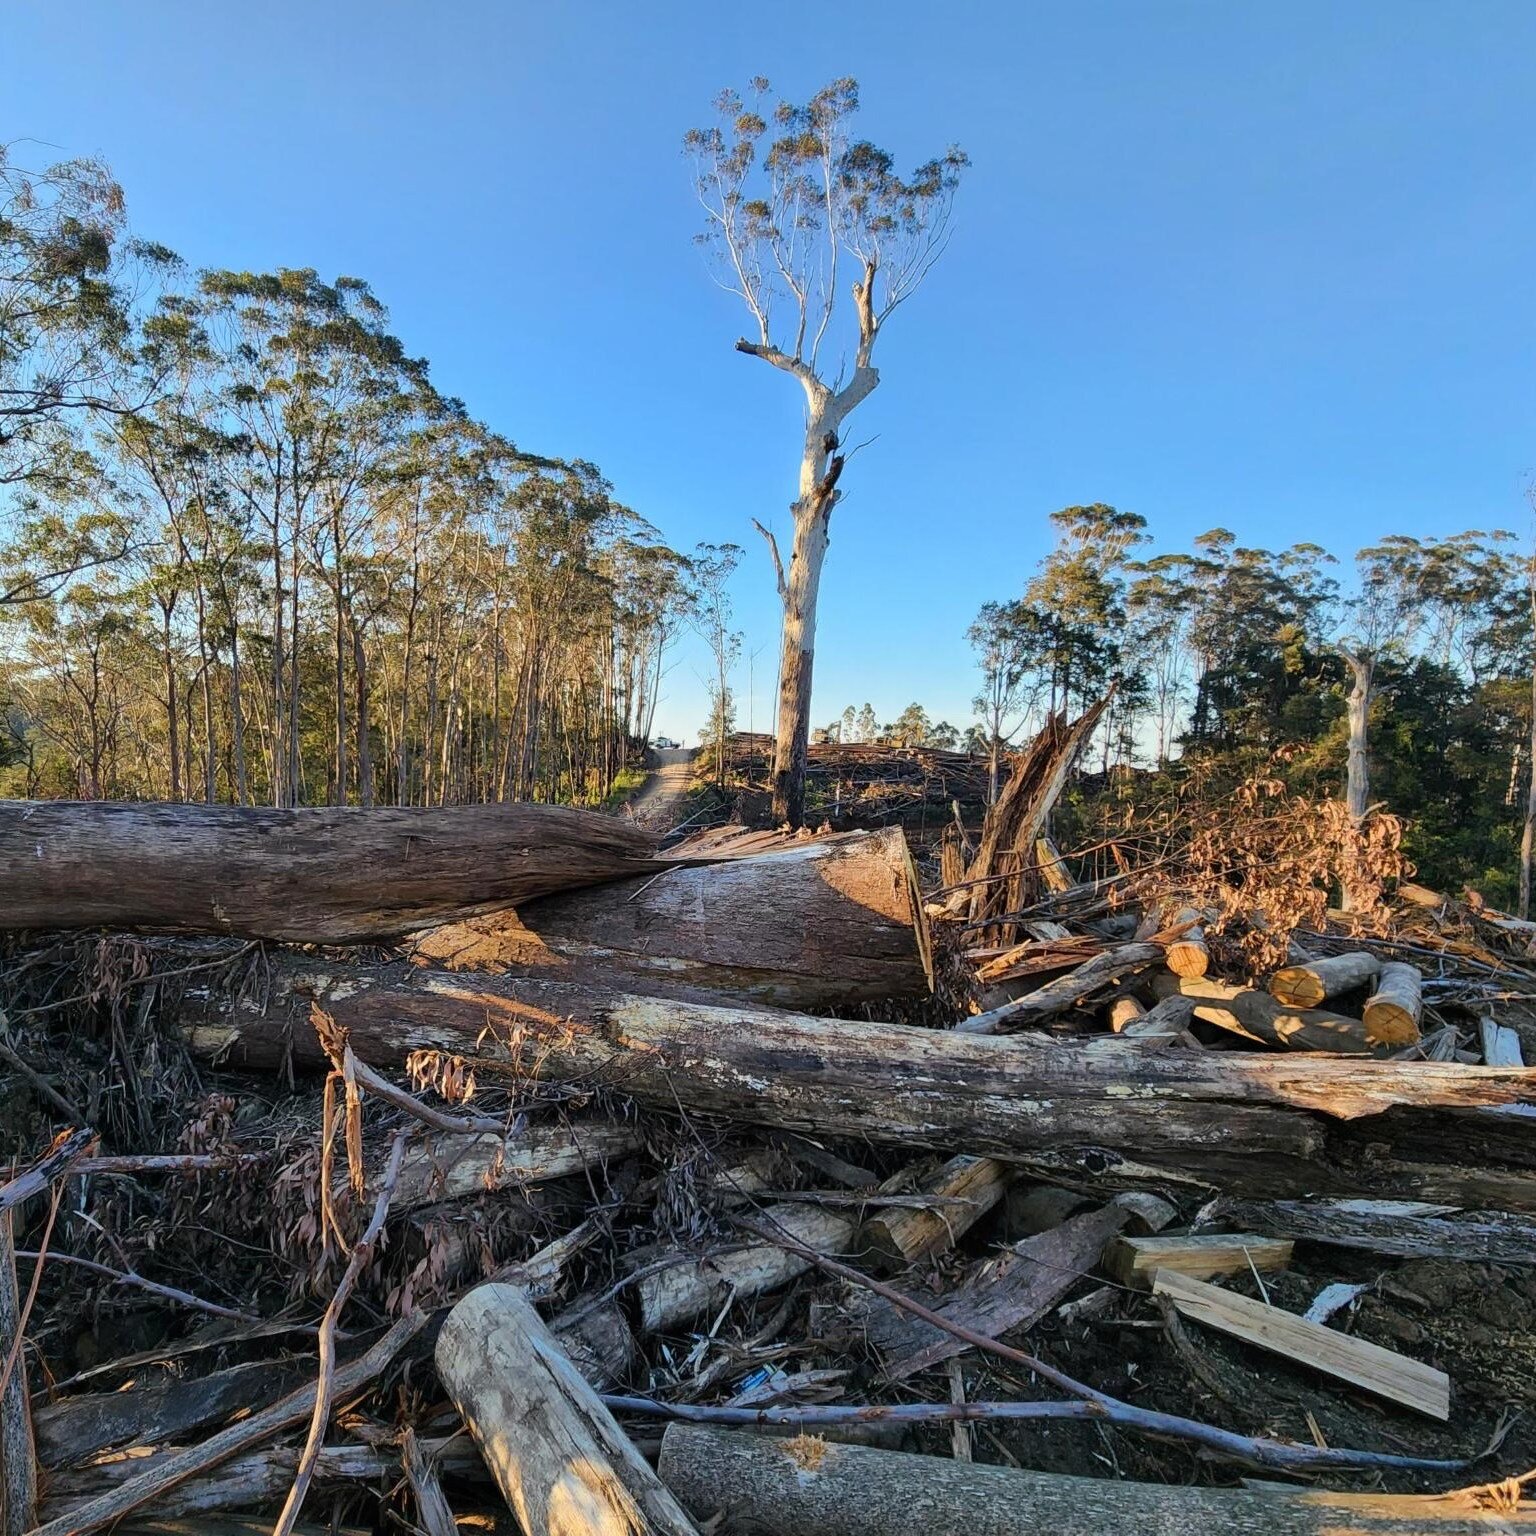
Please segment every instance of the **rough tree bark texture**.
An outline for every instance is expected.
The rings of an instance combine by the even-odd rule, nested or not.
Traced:
[[[417,938],[417,957],[456,969],[509,970],[564,980],[581,973],[601,976],[620,989],[637,981],[699,986],[732,997],[804,1009],[926,994],[931,988],[927,926],[904,832],[893,828],[795,843],[779,851],[690,867],[537,900],[509,913],[440,928]]]
[[[1303,1193],[1397,1195],[1524,1209],[1536,1202],[1536,1173],[1523,1117],[1449,1113],[1474,1107],[1536,1100],[1536,1069],[1217,1052],[1094,1052],[1031,1036],[995,1038],[614,991],[513,977],[469,977],[397,967],[312,967],[281,956],[272,970],[272,1011],[242,1001],[233,1014],[188,1029],[194,1050],[255,1066],[329,1062],[306,1022],[311,996],[344,1029],[361,1060],[395,1066],[419,1050],[463,1055],[481,1080],[541,1078],[629,1096],[664,1113],[687,1109],[760,1125],[1001,1157],[1064,1177],[1107,1176],[1132,1184],[1161,1178],[1219,1184],[1232,1193],[1282,1198]],[[1358,1136],[1344,1123],[1364,1116]]]
[[[1340,651],[1350,670],[1352,685],[1347,704],[1349,736],[1348,741],[1346,798],[1349,814],[1356,823],[1363,821],[1369,802],[1368,722],[1375,662],[1371,654]]]
[[[1470,1536],[1493,1529],[1526,1529],[1536,1526],[1534,1514],[1492,1515],[1469,1496],[1345,1494],[1299,1488],[1282,1494],[1074,1477],[838,1444],[805,1437],[790,1441],[696,1425],[672,1424],[664,1431],[659,1474],[702,1526],[723,1512],[730,1532],[770,1531],[779,1536],[935,1536],[942,1532],[965,1532],[967,1536],[1100,1536],[1107,1531],[1136,1531],[1155,1536],[1207,1531],[1243,1536]]]
[[[652,1471],[569,1360],[518,1286],[491,1284],[474,1289],[455,1306],[439,1334],[435,1354],[439,1374],[526,1536],[698,1536],[689,1518]]]
[[[437,809],[420,808],[263,810],[201,805],[0,801],[0,929],[110,926],[173,932],[228,934],[303,942],[358,942],[394,936],[432,923],[494,910],[541,895],[656,869],[649,836],[612,818],[553,806],[516,804]]]

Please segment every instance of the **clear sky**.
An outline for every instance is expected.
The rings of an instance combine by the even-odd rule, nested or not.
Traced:
[[[436,384],[530,450],[591,458],[676,547],[733,539],[747,549],[735,596],[755,674],[754,723],[767,723],[778,632],[771,574],[751,516],[785,530],[797,466],[800,396],[791,380],[730,350],[744,318],[691,243],[699,215],[678,143],[721,86],[761,73],[797,97],[844,73],[863,84],[862,130],[909,165],[956,141],[972,155],[949,254],[880,341],[882,383],[844,435],[879,439],[850,463],[823,582],[815,713],[821,721],[868,699],[885,720],[914,698],[960,725],[975,687],[963,631],[982,600],[1016,594],[1047,545],[1052,509],[1103,500],[1146,516],[1164,549],[1218,524],[1269,548],[1309,538],[1345,555],[1389,530],[1431,535],[1473,526],[1529,527],[1523,491],[1536,456],[1535,6],[1528,0],[1151,0],[721,4],[582,0],[268,0],[254,8],[191,0],[9,0],[0,19],[0,135],[105,156],[126,188],[134,227],[200,266],[308,266],[369,279],[410,350],[430,357]],[[658,728],[690,737],[702,722],[702,656],[694,643],[678,650]]]

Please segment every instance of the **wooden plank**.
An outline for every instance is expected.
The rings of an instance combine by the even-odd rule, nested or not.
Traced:
[[[1259,1347],[1321,1371],[1351,1385],[1446,1422],[1449,1416],[1449,1376],[1433,1367],[1263,1303],[1170,1270],[1160,1270],[1154,1278],[1153,1294],[1166,1296],[1182,1315]]]
[[[1485,1063],[1492,1067],[1522,1067],[1524,1063],[1520,1038],[1515,1030],[1499,1024],[1490,1016],[1483,1016],[1479,1022],[1481,1044]]]
[[[1283,1269],[1289,1264],[1294,1244],[1289,1240],[1249,1234],[1220,1235],[1117,1237],[1107,1245],[1104,1256],[1104,1269],[1121,1284],[1149,1288],[1156,1273],[1164,1268],[1197,1279],[1249,1271],[1271,1272]]]

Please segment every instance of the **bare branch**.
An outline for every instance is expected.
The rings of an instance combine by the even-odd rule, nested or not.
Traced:
[[[767,542],[775,569],[777,592],[781,599],[787,594],[787,588],[783,564],[774,534],[755,518],[752,518],[753,525]]]

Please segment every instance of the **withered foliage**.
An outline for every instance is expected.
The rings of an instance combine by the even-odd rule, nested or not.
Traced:
[[[1235,967],[1259,974],[1285,964],[1288,944],[1297,929],[1321,930],[1327,926],[1330,911],[1344,910],[1366,932],[1385,919],[1384,899],[1395,883],[1414,872],[1402,852],[1402,823],[1389,813],[1375,809],[1357,826],[1340,800],[1313,800],[1289,793],[1276,775],[1265,771],[1247,778],[1226,801],[1178,806],[1179,824],[1163,828],[1168,852],[1137,886],[1142,900],[1158,900],[1167,914],[1184,906],[1213,914],[1206,931]]]

